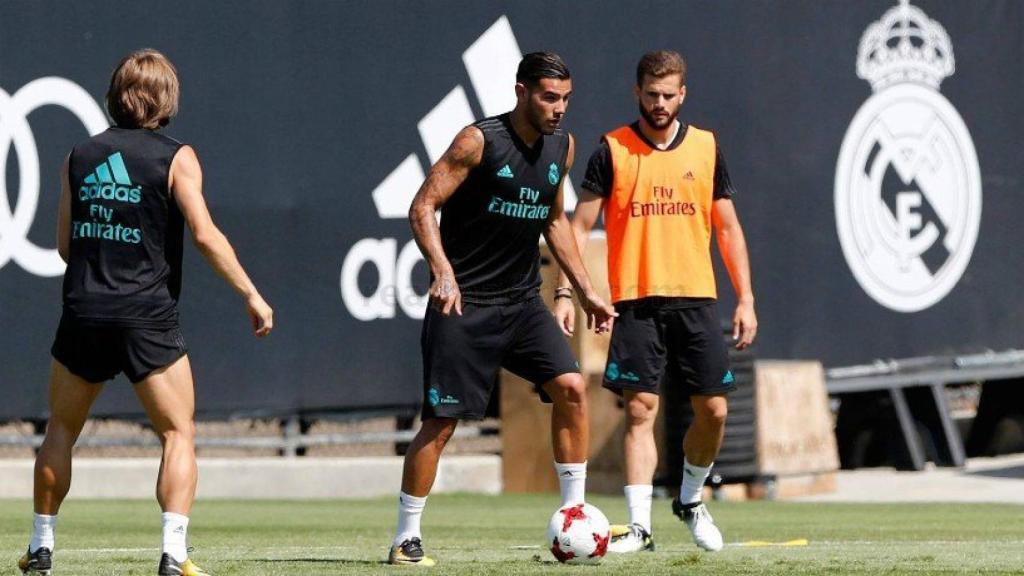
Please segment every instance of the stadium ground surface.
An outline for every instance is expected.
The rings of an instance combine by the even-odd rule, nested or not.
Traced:
[[[668,500],[655,500],[654,513],[657,552],[609,557],[600,567],[558,565],[541,545],[547,521],[557,503],[554,496],[432,496],[423,520],[428,552],[440,562],[435,569],[392,567],[383,564],[397,511],[394,499],[297,502],[258,502],[200,501],[194,509],[190,536],[194,559],[217,576],[237,575],[350,574],[401,574],[422,571],[448,575],[507,574],[684,574],[688,575],[795,574],[1024,574],[1024,506],[988,504],[841,504],[761,502],[745,503],[711,503],[711,510],[724,532],[728,547],[718,554],[701,553],[692,545],[683,525],[670,515]],[[158,511],[154,502],[122,501],[69,501],[61,512],[54,575],[154,575],[159,543]],[[31,504],[26,501],[0,501],[0,542],[6,552],[0,574],[15,574],[14,563],[26,545],[31,520]],[[625,516],[622,498],[594,497],[592,501],[614,521]],[[807,546],[743,546],[750,541],[782,542],[807,538]]]

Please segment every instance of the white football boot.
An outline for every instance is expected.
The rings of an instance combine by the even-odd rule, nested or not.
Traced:
[[[608,551],[614,553],[630,553],[642,551],[655,551],[655,545],[651,534],[640,525],[635,523],[627,525],[614,525],[610,527],[611,539],[608,547]]]
[[[672,512],[687,525],[692,535],[694,543],[702,549],[713,552],[720,551],[724,546],[723,538],[719,530],[715,525],[712,516],[703,503],[699,503],[695,505],[683,506],[676,497],[672,502]]]

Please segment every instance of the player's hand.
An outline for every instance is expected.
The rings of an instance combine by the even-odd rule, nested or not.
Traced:
[[[255,294],[248,298],[246,303],[249,315],[251,319],[255,335],[261,338],[269,335],[273,327],[273,310],[263,299],[259,294]]]
[[[559,298],[555,300],[554,309],[554,314],[557,324],[566,336],[573,336],[574,332],[575,314],[575,306],[571,298]]]
[[[607,303],[595,293],[584,294],[581,300],[581,304],[587,315],[587,328],[592,329],[598,334],[610,332],[615,317],[618,316],[613,307]]]
[[[448,273],[436,276],[430,288],[430,304],[446,316],[450,315],[453,310],[459,315],[462,316],[462,304],[461,293],[453,274]]]
[[[742,301],[737,304],[733,319],[733,333],[732,337],[735,342],[735,348],[739,350],[743,350],[752,344],[756,336],[757,328],[757,319],[755,314],[753,301]]]

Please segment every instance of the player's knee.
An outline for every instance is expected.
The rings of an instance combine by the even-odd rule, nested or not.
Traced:
[[[581,374],[574,373],[563,375],[556,379],[556,384],[566,403],[575,406],[585,406],[586,402],[586,384]]]
[[[704,405],[697,413],[697,417],[701,419],[705,425],[714,428],[719,428],[724,427],[728,413],[727,404],[724,402],[714,402]]]
[[[65,427],[51,423],[48,425],[44,439],[40,447],[40,459],[37,460],[37,465],[40,461],[47,460],[51,457],[63,457],[60,455],[67,455],[71,453],[76,442],[77,438],[77,434],[73,431]]]
[[[51,419],[47,424],[45,436],[45,441],[50,443],[72,441],[77,438],[79,428],[73,424],[68,423],[58,419]]]
[[[195,425],[193,421],[186,421],[188,422],[173,423],[167,427],[158,431],[158,435],[163,445],[186,446],[190,446],[194,444],[195,432]]]
[[[428,442],[433,444],[440,448],[444,448],[453,436],[457,426],[458,421],[456,419],[444,418],[433,418],[423,422],[423,431]]]
[[[637,397],[634,397],[626,402],[626,408],[627,420],[630,426],[637,426],[642,427],[652,425],[657,415],[657,406]]]
[[[454,435],[455,426],[440,428],[434,437],[434,442],[441,447],[443,447],[447,445]]]
[[[710,414],[711,422],[715,427],[720,429],[724,427],[727,419],[727,410],[724,406],[720,409],[717,409]]]

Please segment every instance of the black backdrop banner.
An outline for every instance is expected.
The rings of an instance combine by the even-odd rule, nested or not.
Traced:
[[[636,60],[648,49],[679,49],[690,63],[683,119],[716,132],[738,192],[736,202],[750,248],[761,328],[758,352],[761,357],[820,359],[832,366],[895,357],[1022,347],[1020,288],[1024,283],[1020,185],[1022,117],[1024,3],[1010,1],[942,2],[937,0],[837,2],[654,1],[378,2],[133,2],[3,2],[0,7],[0,258],[0,419],[45,416],[48,352],[60,313],[61,266],[53,251],[59,165],[72,144],[103,128],[102,102],[111,69],[129,50],[159,48],[177,64],[183,85],[180,116],[164,131],[196,147],[204,168],[206,193],[212,212],[276,313],[277,329],[265,342],[252,337],[242,303],[191,249],[187,250],[182,322],[196,376],[200,414],[274,414],[322,410],[410,410],[420,402],[419,332],[427,274],[403,216],[422,176],[462,125],[512,107],[514,66],[522,52],[553,49],[564,57],[573,72],[574,93],[565,125],[578,139],[574,184],[602,133],[637,117],[632,93]],[[141,412],[127,385],[118,383],[100,398],[95,413],[127,416]],[[732,292],[719,262],[723,318],[731,313]]]

